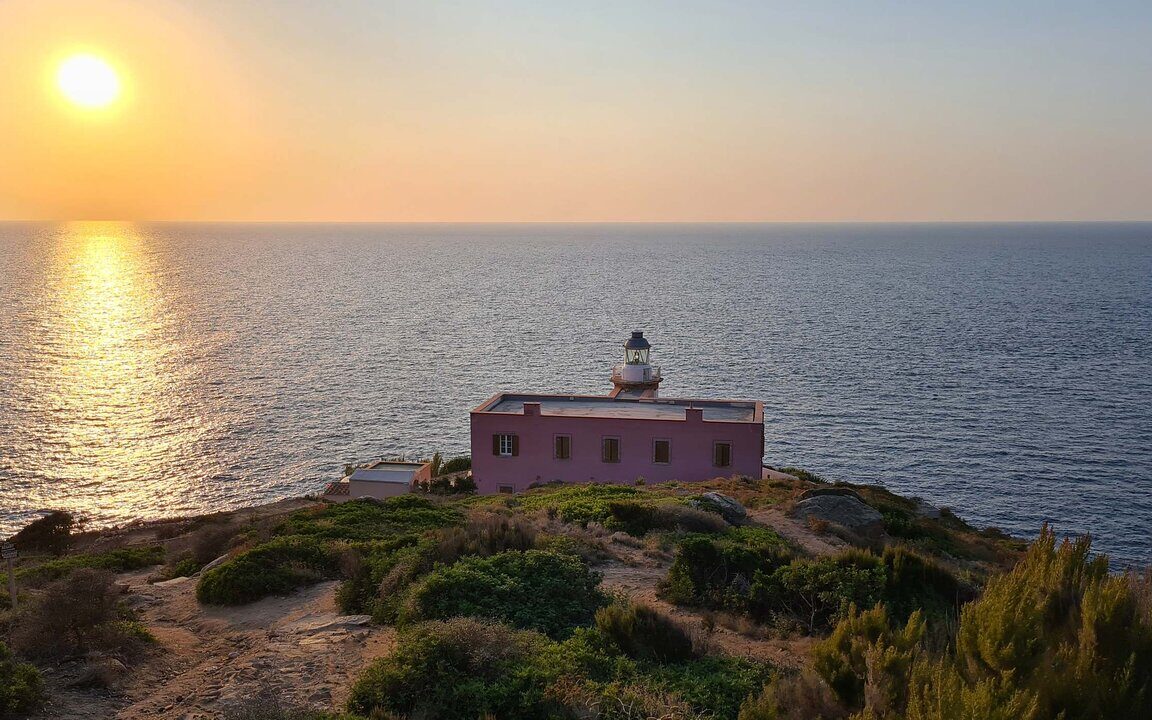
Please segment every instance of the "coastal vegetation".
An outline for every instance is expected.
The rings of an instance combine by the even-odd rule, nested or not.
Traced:
[[[248,720],[396,718],[547,718],[708,720],[924,720],[1143,717],[1152,713],[1152,595],[1148,577],[1110,572],[1106,558],[1092,555],[1088,539],[1061,541],[1046,527],[1030,546],[992,530],[977,531],[953,515],[873,487],[835,486],[813,480],[729,479],[699,485],[545,486],[514,496],[424,493],[335,504],[310,503],[276,514],[239,513],[182,521],[122,545],[92,534],[54,535],[17,566],[24,601],[0,652],[0,715],[28,713],[52,690],[34,666],[96,656],[137,667],[166,650],[126,602],[116,574],[185,583],[203,607],[249,605],[311,587],[326,588],[345,617],[396,633],[387,650],[366,661],[334,704],[263,702],[227,707],[224,716]],[[870,530],[788,518],[803,497],[849,493],[882,519]]]

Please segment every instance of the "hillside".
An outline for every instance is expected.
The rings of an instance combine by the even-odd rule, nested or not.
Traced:
[[[965,633],[1005,632],[1003,608],[982,607],[1033,565],[1066,570],[1080,585],[1059,587],[1065,598],[1127,592],[1132,608],[1113,608],[1099,617],[1135,628],[1114,657],[1089,657],[1082,681],[1096,684],[1113,662],[1131,671],[1111,694],[1139,709],[1150,670],[1146,584],[1124,576],[1122,589],[1074,544],[1059,548],[1047,532],[1025,557],[1025,545],[994,530],[978,531],[947,512],[871,487],[831,486],[803,472],[761,480],[732,479],[692,485],[543,487],[517,496],[421,495],[334,505],[300,499],[247,510],[97,532],[24,538],[58,546],[59,555],[27,550],[17,569],[23,598],[5,641],[40,670],[43,700],[34,718],[204,718],[441,717],[703,718],[844,717],[863,710],[876,718],[951,717],[928,701],[944,692],[1002,705],[1021,717],[1039,717],[1062,701],[1026,672],[1048,652],[1033,642],[1032,657],[995,658],[1002,671],[1015,662],[1015,684],[977,673],[947,675],[965,649]],[[1013,610],[1023,623],[1030,610],[1022,605]],[[6,667],[0,661],[0,711]]]

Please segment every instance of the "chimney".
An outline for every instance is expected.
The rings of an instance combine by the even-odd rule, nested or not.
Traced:
[[[703,422],[703,409],[691,407],[685,409],[685,420],[690,423]]]
[[[541,412],[541,402],[523,402],[523,414],[526,416],[540,416]]]

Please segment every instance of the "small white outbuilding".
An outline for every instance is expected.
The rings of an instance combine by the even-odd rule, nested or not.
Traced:
[[[401,495],[411,492],[419,482],[429,480],[431,476],[431,464],[426,462],[414,462],[391,460],[383,460],[355,467],[351,473],[339,481],[328,484],[324,493],[324,497],[335,502],[342,502],[361,497],[370,497],[380,499]]]

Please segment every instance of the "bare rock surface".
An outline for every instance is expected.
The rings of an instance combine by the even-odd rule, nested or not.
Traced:
[[[836,524],[858,533],[871,534],[882,532],[883,519],[880,513],[857,497],[841,494],[822,494],[796,502],[793,513],[796,517],[805,521],[812,518]]]
[[[705,493],[697,500],[692,500],[688,504],[701,509],[714,508],[729,524],[736,525],[742,524],[747,519],[747,510],[737,499],[714,491]]]

